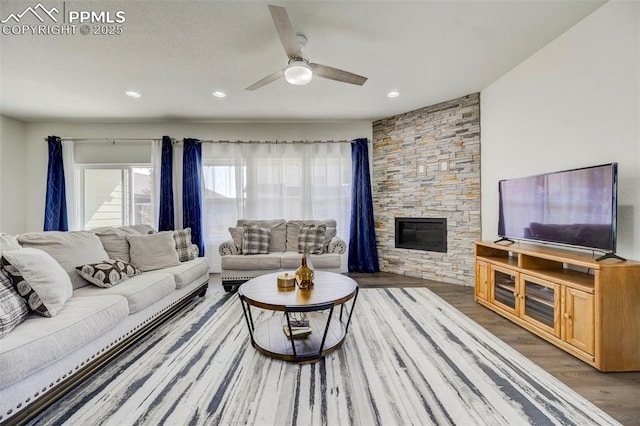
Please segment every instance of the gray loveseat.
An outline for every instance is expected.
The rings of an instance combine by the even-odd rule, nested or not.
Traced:
[[[232,238],[220,244],[219,251],[221,258],[221,279],[225,290],[230,291],[233,287],[257,276],[278,271],[294,271],[301,265],[302,251],[299,246],[299,236],[301,228],[305,225],[314,226],[322,226],[326,228],[321,253],[308,255],[313,268],[338,273],[342,272],[342,257],[346,251],[347,245],[336,233],[336,220],[288,220],[283,219],[265,220],[250,220],[242,219],[237,222],[236,226],[229,229]],[[248,254],[243,249],[243,234],[245,226],[256,226],[269,230],[268,252],[259,254]]]
[[[180,256],[171,252],[168,233],[148,233],[151,229],[143,226],[139,227],[103,228],[97,231],[59,232],[38,232],[12,236],[0,233],[0,250],[3,262],[10,260],[16,264],[17,253],[23,256],[25,252],[55,259],[43,264],[60,271],[43,276],[62,278],[45,284],[54,290],[59,284],[70,297],[62,300],[57,313],[51,317],[40,316],[32,310],[14,328],[0,336],[0,423],[22,423],[44,408],[162,322],[190,303],[197,296],[204,296],[208,285],[209,267],[206,258],[201,257],[180,261]],[[138,262],[145,271],[126,278],[107,289],[86,280],[75,271],[76,267],[117,257],[133,265]],[[19,263],[24,279],[40,271],[27,271],[27,267]],[[6,285],[7,271],[1,285]]]

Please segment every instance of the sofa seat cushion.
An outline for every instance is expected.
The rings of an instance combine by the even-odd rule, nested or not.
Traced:
[[[326,253],[319,255],[309,255],[310,260],[314,269],[333,269],[341,267],[341,256],[337,253]],[[281,254],[281,265],[282,269],[287,269],[296,270],[301,264],[302,255],[295,251],[288,251]]]
[[[154,303],[173,291],[176,287],[173,275],[166,273],[153,272],[135,276],[128,279],[113,287],[107,288],[101,288],[92,286],[88,286],[78,289],[74,292],[74,296],[91,297],[106,295],[120,295],[126,298],[128,305],[130,314],[140,311]]]
[[[41,317],[33,313],[28,316],[26,320],[14,328],[12,332],[0,339],[0,389],[10,385],[65,357],[74,350],[85,345],[113,328],[127,317],[129,313],[126,299],[120,296],[90,297],[79,297],[73,296],[65,305],[58,315],[52,318]]]
[[[172,274],[174,276],[176,289],[180,289],[195,281],[202,276],[207,276],[208,280],[209,268],[208,259],[204,257],[200,257],[192,260],[183,262],[179,265],[155,271],[154,273],[159,272]]]
[[[276,270],[280,269],[282,252],[279,253],[259,254],[249,256],[241,255],[228,255],[221,258],[222,269],[237,270],[261,270],[265,269],[270,270]]]

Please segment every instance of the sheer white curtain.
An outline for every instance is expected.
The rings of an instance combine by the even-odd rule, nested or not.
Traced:
[[[150,197],[151,199],[152,221],[152,225],[154,229],[158,229],[159,214],[160,192],[161,165],[162,155],[162,140],[153,140],[151,143],[151,158],[152,168],[151,191]]]
[[[174,229],[183,229],[183,201],[182,197],[183,191],[183,154],[184,150],[182,142],[172,144],[172,177],[173,189],[174,211]]]
[[[212,271],[220,271],[219,243],[231,239],[227,228],[235,226],[237,219],[335,219],[337,223],[337,235],[348,242],[351,200],[351,147],[349,143],[323,142],[318,143],[207,143],[202,148],[204,189],[203,213],[205,217],[205,244]]]
[[[83,226],[80,222],[79,203],[76,202],[78,195],[77,191],[79,178],[75,165],[74,142],[67,140],[62,140],[62,148],[63,164],[65,179],[65,194],[67,206],[67,217],[68,229],[71,231],[81,230]]]

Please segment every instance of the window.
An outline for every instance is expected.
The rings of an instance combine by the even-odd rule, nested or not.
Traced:
[[[335,219],[338,225],[337,234],[346,240],[349,234],[351,199],[351,147],[349,143],[285,143],[281,144],[263,143],[233,143],[205,144],[202,148],[203,174],[203,208],[205,241],[208,248],[207,254],[213,271],[219,271],[221,261],[216,248],[220,243],[230,238],[229,227],[234,227],[238,219]]]
[[[79,167],[80,191],[80,212],[83,229],[90,229],[105,226],[118,226],[138,224],[145,224],[152,225],[151,202],[152,168],[147,165],[96,165]]]

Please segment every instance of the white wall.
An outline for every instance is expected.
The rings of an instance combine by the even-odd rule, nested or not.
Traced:
[[[0,232],[13,233],[23,232],[26,225],[25,215],[26,185],[27,171],[32,166],[26,162],[25,135],[25,126],[22,122],[0,115]],[[40,216],[40,227],[43,227],[44,215]],[[45,156],[47,155],[45,144]],[[46,174],[46,162],[45,164],[45,176]]]
[[[60,122],[26,123],[25,128],[26,152],[29,163],[26,181],[26,219],[24,227],[21,232],[42,230],[47,164],[47,146],[43,139],[50,134],[66,138],[161,138],[164,134],[179,139],[188,137],[192,138],[220,140],[349,140],[361,137],[372,138],[372,127],[370,121],[345,121],[341,122],[269,122],[205,123],[201,122],[133,123],[74,123]],[[119,144],[114,145],[104,144],[105,158],[110,158],[109,152],[118,148]]]
[[[606,4],[481,92],[481,154],[482,238],[488,240],[497,238],[498,202],[498,180],[578,167],[614,162],[619,164],[618,254],[640,261],[640,1],[613,1]]]

